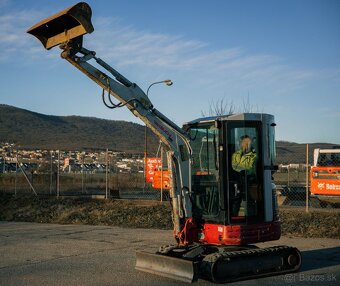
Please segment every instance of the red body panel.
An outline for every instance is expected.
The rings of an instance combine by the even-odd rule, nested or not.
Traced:
[[[340,196],[340,167],[312,167],[310,173],[310,182],[311,180],[310,188],[311,194],[315,195],[336,196]]]
[[[182,231],[177,234],[174,233],[175,238],[180,245],[186,245],[191,244],[194,242],[199,242],[204,244],[227,245],[244,245],[268,241],[278,240],[281,235],[281,225],[280,221],[267,222],[245,225],[242,224],[238,225],[223,225],[207,223],[201,224],[199,225],[194,222],[193,218],[188,218],[182,229]]]
[[[281,233],[280,222],[272,222],[270,223],[264,223],[248,225],[228,225],[204,224],[203,226],[202,233],[198,235],[202,237],[198,240],[203,243],[213,244],[220,245],[242,245],[255,243],[276,240],[280,239]]]

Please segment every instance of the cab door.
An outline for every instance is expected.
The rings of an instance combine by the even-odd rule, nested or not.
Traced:
[[[262,145],[261,123],[248,121],[231,121],[226,123],[225,142],[227,153],[224,169],[226,170],[226,184],[228,187],[228,191],[225,197],[225,203],[229,216],[229,224],[252,223],[260,222],[264,220],[264,197],[263,178]]]

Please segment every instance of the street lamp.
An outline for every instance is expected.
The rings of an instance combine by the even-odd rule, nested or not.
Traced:
[[[155,82],[149,85],[148,89],[147,90],[147,95],[148,97],[149,89],[152,88],[150,87],[154,85],[163,83],[167,85],[168,86],[170,86],[174,83],[169,79],[166,80]]]
[[[145,141],[144,158],[145,162],[144,163],[144,187],[146,184],[146,176],[147,158],[147,127],[145,124]],[[159,81],[153,83],[149,85],[148,90],[147,88],[147,92],[146,94],[148,98],[148,95],[150,88],[154,85],[163,83],[167,85],[167,86],[171,86],[173,84],[172,80],[168,79],[167,80]]]

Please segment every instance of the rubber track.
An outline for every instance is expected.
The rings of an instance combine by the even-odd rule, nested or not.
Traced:
[[[297,271],[301,264],[301,257],[300,253],[296,248],[287,246],[274,246],[276,247],[262,248],[264,249],[258,248],[246,250],[234,251],[223,251],[223,249],[220,251],[206,256],[201,263],[200,271],[203,278],[208,279],[214,282],[221,283],[247,279],[281,274],[291,272]],[[296,264],[291,266],[287,263],[283,263],[281,267],[277,267],[273,272],[273,270],[265,272],[261,271],[257,273],[256,264],[253,269],[250,269],[251,275],[247,274],[243,276],[241,272],[239,275],[234,275],[228,278],[224,278],[221,280],[214,274],[217,264],[225,262],[231,266],[236,259],[238,264],[242,265],[242,261],[238,260],[244,258],[243,262],[244,261],[252,257],[256,257],[259,263],[261,262],[261,258],[278,256],[282,258],[282,262],[286,260],[285,258],[291,254],[297,254],[298,258]]]

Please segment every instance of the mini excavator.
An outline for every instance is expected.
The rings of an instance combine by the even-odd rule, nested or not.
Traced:
[[[278,168],[275,164],[275,123],[273,115],[256,113],[245,113],[196,119],[185,124],[181,128],[156,109],[147,96],[137,84],[130,81],[101,59],[97,57],[95,52],[83,47],[83,36],[94,31],[91,21],[92,12],[88,3],[80,2],[32,26],[27,32],[38,38],[47,50],[59,45],[62,51],[60,56],[73,65],[102,88],[104,102],[111,109],[125,106],[157,135],[166,147],[167,160],[171,185],[170,198],[172,209],[174,244],[161,246],[156,253],[141,251],[136,252],[136,269],[147,272],[187,282],[203,279],[221,283],[293,272],[299,270],[301,263],[301,254],[297,248],[286,246],[259,248],[253,244],[280,239],[281,232],[275,188],[272,182],[272,173]],[[242,157],[247,152],[252,155]]]

